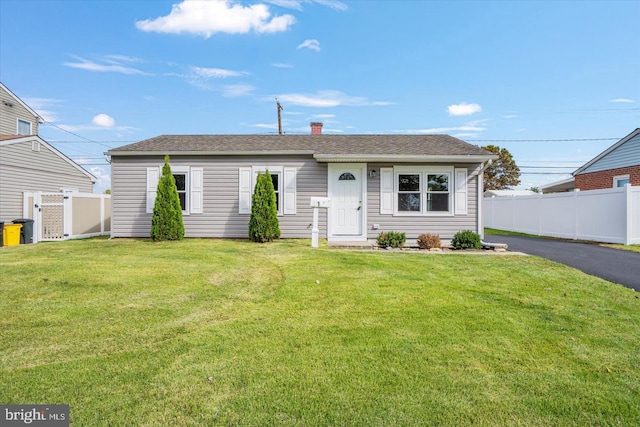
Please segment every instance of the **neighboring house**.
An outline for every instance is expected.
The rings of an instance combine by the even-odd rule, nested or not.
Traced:
[[[33,110],[8,89],[7,87],[0,83],[0,135],[38,135],[38,125],[44,120]]]
[[[23,192],[60,192],[65,189],[83,192],[92,192],[96,178],[38,136],[0,135],[0,221],[7,222],[23,217]]]
[[[634,186],[640,186],[640,127],[632,132],[572,173],[575,179],[575,188],[582,191],[586,190],[590,190],[621,187],[628,183]]]
[[[251,207],[251,198],[257,174],[269,170],[274,183],[282,238],[311,238],[313,209],[310,205],[311,197],[329,197],[331,206],[320,214],[320,236],[333,241],[364,241],[375,238],[383,231],[405,232],[409,243],[423,233],[437,234],[448,240],[459,230],[472,230],[481,234],[482,173],[487,161],[497,157],[478,147],[447,135],[322,135],[316,123],[311,135],[164,135],[110,150],[112,181],[112,237],[149,237],[157,184],[165,155],[169,155],[173,174],[176,179],[187,237],[247,238]]]
[[[554,193],[570,192],[575,190],[575,178],[573,177],[562,180],[553,182],[545,185],[541,185],[539,188],[541,192],[545,194]]]
[[[537,193],[533,191],[529,190],[486,190],[484,193],[484,197],[506,197],[523,196],[527,196],[536,195]]]

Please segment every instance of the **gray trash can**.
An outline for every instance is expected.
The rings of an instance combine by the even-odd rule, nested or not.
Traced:
[[[34,220],[27,218],[22,218],[20,219],[16,219],[12,221],[15,224],[22,224],[22,227],[20,237],[20,244],[29,244],[33,243],[33,226]]]
[[[3,237],[4,226],[4,222],[0,221],[0,247],[4,246],[3,245],[4,235]]]

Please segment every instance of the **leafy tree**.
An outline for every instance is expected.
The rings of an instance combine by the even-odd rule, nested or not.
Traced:
[[[536,193],[540,193],[540,191],[539,187],[533,186],[528,189],[528,190],[532,191]]]
[[[182,211],[176,185],[175,179],[171,171],[169,163],[169,156],[165,156],[161,177],[158,183],[151,226],[151,237],[153,241],[174,240],[182,240],[184,237],[184,229]]]
[[[277,215],[276,195],[271,177],[268,170],[264,174],[259,172],[252,200],[251,216],[249,223],[249,237],[252,241],[262,243],[271,241],[280,237],[280,230]]]
[[[505,148],[501,148],[494,145],[489,145],[482,148],[499,156],[499,158],[493,161],[484,171],[484,190],[496,190],[509,189],[520,184],[520,170],[515,162],[511,153]]]
[[[111,193],[111,189],[106,189],[104,192],[104,194],[110,195]]]

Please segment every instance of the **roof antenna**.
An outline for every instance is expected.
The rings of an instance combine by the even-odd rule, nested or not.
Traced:
[[[283,134],[281,118],[281,111],[284,109],[279,102],[277,98],[275,98],[276,100],[277,107],[278,127],[278,134],[281,135]]]

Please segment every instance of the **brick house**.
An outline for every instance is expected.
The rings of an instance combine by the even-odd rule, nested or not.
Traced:
[[[628,183],[634,186],[640,186],[640,128],[638,128],[572,173],[575,179],[575,188],[581,191],[621,187]]]

